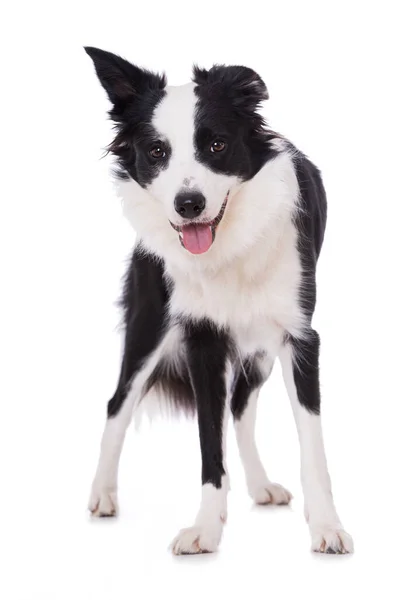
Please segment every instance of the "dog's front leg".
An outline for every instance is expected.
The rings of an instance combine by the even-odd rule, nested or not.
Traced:
[[[305,515],[309,525],[312,541],[312,551],[337,554],[352,552],[353,548],[353,543],[349,534],[344,530],[336,511],[333,500],[323,441],[320,412],[319,369],[319,335],[311,329],[306,338],[289,341],[282,350],[280,357],[285,383],[292,406],[299,437],[301,457],[301,475],[305,504]]]
[[[93,483],[89,503],[89,509],[94,516],[104,517],[115,516],[118,511],[117,490],[118,468],[126,432],[134,412],[143,396],[150,376],[161,358],[168,353],[170,342],[176,335],[176,330],[172,327],[166,331],[161,341],[155,336],[151,339],[148,333],[144,344],[141,340],[149,329],[147,320],[139,321],[128,324],[120,378],[116,392],[108,404],[108,415],[102,438],[100,456],[95,477]]]
[[[232,370],[229,358],[229,337],[223,332],[219,331],[209,323],[204,321],[196,324],[192,323],[186,327],[186,343],[190,376],[197,404],[200,444],[202,460],[202,497],[200,507],[193,527],[181,530],[172,543],[172,549],[175,554],[193,554],[216,551],[222,535],[223,526],[227,515],[227,495],[229,487],[228,476],[225,467],[225,444],[227,423],[229,411],[229,396],[232,382]]]

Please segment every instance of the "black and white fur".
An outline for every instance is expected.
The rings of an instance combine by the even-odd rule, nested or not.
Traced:
[[[202,501],[193,526],[179,532],[171,547],[176,554],[217,551],[227,513],[228,479],[225,442],[228,417],[232,413],[249,492],[256,503],[288,504],[292,495],[281,486],[270,481],[261,462],[254,435],[258,392],[270,375],[275,359],[279,357],[299,436],[306,519],[310,528],[313,551],[332,553],[352,552],[352,538],[344,531],[334,506],[321,431],[319,377],[319,337],[311,324],[316,298],[315,272],[326,224],[326,198],[319,170],[287,140],[270,130],[256,109],[268,96],[264,81],[250,68],[215,66],[209,71],[195,68],[191,84],[168,88],[165,77],[143,70],[113,54],[93,48],[86,48],[111,102],[116,135],[109,149],[116,156],[119,193],[123,199],[124,213],[137,232],[137,242],[126,277],[123,294],[125,341],[120,377],[115,394],[109,402],[98,467],[93,484],[89,507],[95,516],[109,516],[117,514],[117,472],[125,434],[134,413],[145,408],[152,389],[161,401],[198,416],[202,463]],[[182,231],[205,231],[207,251],[191,252],[182,240]],[[209,224],[214,242],[208,247],[211,238],[204,224]],[[186,207],[197,212],[188,218]]]

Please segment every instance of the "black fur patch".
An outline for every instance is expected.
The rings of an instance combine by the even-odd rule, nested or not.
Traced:
[[[166,79],[164,75],[159,75],[138,67],[116,55],[96,48],[86,47],[86,51],[93,60],[98,77],[107,94],[113,106],[109,113],[111,119],[115,122],[116,135],[108,150],[117,158],[117,166],[116,175],[123,179],[127,177],[127,173],[141,185],[145,187],[156,177],[160,169],[167,167],[171,149],[167,142],[160,140],[151,123],[155,109],[165,95]],[[162,144],[165,151],[165,157],[155,160],[150,154],[151,147],[158,144]]]
[[[314,330],[310,329],[307,339],[301,339],[290,338],[288,342],[292,347],[294,357],[292,366],[295,385],[299,402],[304,407],[310,412],[316,414],[320,414],[320,397],[319,374],[319,353],[320,341],[318,333]]]
[[[181,411],[188,416],[194,416],[196,413],[196,403],[187,364],[183,359],[177,368],[166,360],[161,360],[147,381],[145,388],[145,393],[153,389],[158,393],[163,395],[167,402],[169,402],[176,411]]]
[[[216,488],[221,488],[221,479],[225,472],[223,465],[223,434],[222,430],[223,426],[225,404],[227,394],[225,378],[228,358],[231,353],[231,340],[227,333],[219,329],[211,322],[206,320],[197,322],[183,322],[189,372],[197,406],[202,463],[202,483],[212,483]]]
[[[253,177],[267,161],[275,157],[277,153],[270,142],[278,135],[268,130],[262,117],[257,111],[259,104],[268,97],[267,89],[261,78],[249,68],[238,66],[215,66],[208,71],[194,67],[195,91],[198,97],[195,118],[195,144],[197,160],[215,172],[238,176],[244,181]],[[222,152],[211,152],[210,148],[214,140],[223,140],[226,146]]]
[[[156,348],[162,337],[167,309],[167,304],[170,294],[164,279],[164,266],[162,261],[158,261],[153,257],[144,253],[140,247],[134,250],[130,265],[126,276],[121,303],[124,311],[125,339],[123,356],[119,381],[115,394],[108,404],[108,416],[112,417],[118,413],[126,397],[132,379],[152,351]]]
[[[325,191],[320,173],[316,166],[305,156],[297,150],[294,161],[295,170],[300,192],[300,210],[296,212],[295,222],[298,233],[298,248],[302,269],[302,280],[300,292],[300,303],[311,324],[311,319],[316,303],[316,266],[323,242],[327,217],[327,203]]]
[[[239,364],[237,368],[237,373],[231,403],[231,408],[234,419],[239,420],[243,414],[247,406],[249,397],[252,391],[260,387],[264,383],[265,379],[258,365],[257,356],[247,357],[243,362],[243,365]]]
[[[296,339],[289,336],[286,343],[291,343],[294,354],[293,372],[299,403],[315,415],[320,413],[319,364],[319,336],[310,326],[316,303],[316,268],[324,237],[327,218],[327,204],[326,195],[320,172],[316,166],[303,154],[289,144],[294,152],[294,165],[300,193],[299,202],[300,210],[296,213],[295,222],[298,233],[298,248],[302,268],[300,292],[300,303],[304,312],[308,319],[309,328],[306,339]]]

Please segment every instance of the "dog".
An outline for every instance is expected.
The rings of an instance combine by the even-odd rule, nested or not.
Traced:
[[[327,213],[326,196],[320,172],[295,146],[268,126],[258,110],[268,95],[266,85],[258,74],[248,67],[216,65],[209,70],[194,66],[191,84],[169,87],[165,76],[143,69],[114,54],[92,47],[85,47],[111,103],[110,116],[117,132],[108,150],[115,157],[118,192],[123,200],[124,214],[136,230],[137,240],[123,286],[124,348],[119,379],[114,396],[110,399],[97,470],[88,507],[93,516],[105,517],[117,515],[117,471],[126,430],[135,412],[144,409],[151,392],[174,409],[197,415],[202,462],[202,494],[200,507],[193,526],[180,531],[170,546],[176,555],[217,551],[227,516],[228,474],[226,464],[226,434],[229,415],[233,415],[236,437],[250,495],[256,504],[289,504],[292,494],[268,478],[254,441],[258,392],[271,373],[275,359],[279,358],[299,435],[305,514],[310,530],[312,551],[345,554],[353,551],[352,537],[344,530],[334,506],[321,429],[319,375],[319,335],[311,326],[316,302],[316,266],[323,242]]]

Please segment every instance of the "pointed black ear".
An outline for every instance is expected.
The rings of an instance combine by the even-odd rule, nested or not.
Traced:
[[[233,66],[215,65],[208,71],[195,66],[193,70],[193,79],[196,84],[200,86],[205,85],[211,85],[215,90],[220,89],[223,94],[230,98],[236,108],[246,108],[254,111],[263,100],[267,100],[269,96],[266,85],[259,75],[253,70],[247,67],[241,66]]]
[[[166,85],[166,80],[164,75],[159,75],[138,67],[134,65],[122,58],[112,53],[93,47],[85,47],[84,49],[93,61],[97,75],[102,85],[106,91],[110,100],[114,105],[114,112],[117,114],[123,112],[127,104],[132,101],[135,97],[151,90],[155,91],[164,89]]]

